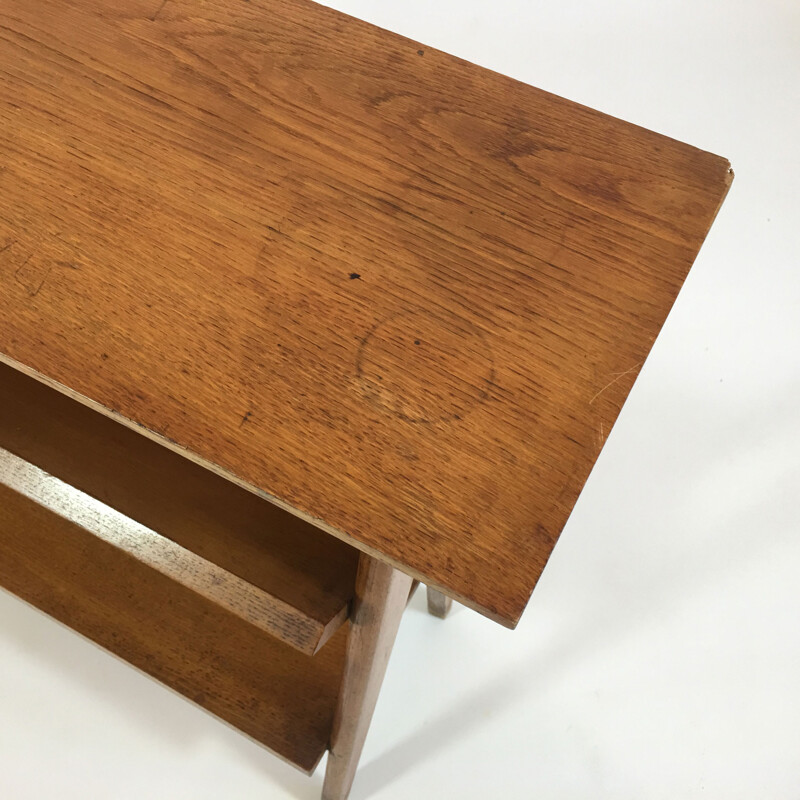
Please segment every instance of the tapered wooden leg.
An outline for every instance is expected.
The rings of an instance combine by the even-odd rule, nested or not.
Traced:
[[[427,587],[427,594],[428,610],[430,614],[443,619],[447,616],[452,606],[452,599],[434,589]]]
[[[392,567],[362,554],[359,566],[354,606],[351,616],[345,670],[332,734],[330,751],[322,796],[323,800],[346,800],[350,791],[400,622],[410,591],[412,579]]]

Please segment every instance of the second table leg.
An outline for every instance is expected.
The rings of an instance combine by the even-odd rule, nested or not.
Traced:
[[[446,618],[452,606],[452,599],[434,589],[427,587],[427,601],[429,613],[442,619]]]

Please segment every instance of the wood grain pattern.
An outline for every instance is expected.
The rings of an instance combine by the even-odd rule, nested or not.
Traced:
[[[320,526],[507,625],[515,624],[731,182],[727,161],[535,89],[303,0],[120,0],[0,0],[0,352],[4,358],[89,400]]]
[[[327,748],[343,670],[347,625],[340,629],[327,646],[312,658],[302,654],[99,538],[93,533],[0,482],[0,584],[38,608],[66,624],[264,744],[281,757],[310,774]]]
[[[131,430],[103,416],[7,366],[0,364],[0,446],[171,540],[222,572],[258,588],[258,624],[281,640],[307,654],[314,654],[347,619],[354,590],[359,551]]]

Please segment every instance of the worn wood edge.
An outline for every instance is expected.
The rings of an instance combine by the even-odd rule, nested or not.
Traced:
[[[264,632],[307,655],[314,655],[347,620],[347,605],[326,626],[287,603],[198,555],[0,447],[0,483],[135,558],[139,561],[234,614]],[[294,633],[293,637],[286,634],[287,627]]]
[[[304,521],[345,542],[362,552],[397,569],[451,597],[461,604],[509,629],[515,629],[523,611],[515,617],[507,617],[456,592],[450,588],[434,582],[422,572],[386,555],[380,551],[365,544],[308,513],[301,510],[238,477],[233,473],[205,459],[171,439],[142,425],[62,384],[0,352],[0,362],[34,379],[103,415],[139,433],[221,477],[232,482]]]
[[[724,186],[724,190],[719,200],[719,202],[713,213],[710,217],[709,222],[703,237],[703,243],[704,243],[726,199],[735,178],[735,173],[729,159],[719,156],[715,156],[725,163],[726,168]]]

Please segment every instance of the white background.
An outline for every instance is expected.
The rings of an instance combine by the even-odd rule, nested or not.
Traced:
[[[572,798],[694,798],[800,798],[800,147],[800,5],[793,0],[541,3],[512,0],[337,0],[336,7],[459,56],[729,158],[737,174],[730,195],[612,434],[517,631],[513,634],[460,607],[445,624],[423,614],[423,594],[418,595],[405,617],[352,796],[353,800]],[[201,711],[8,595],[0,596],[0,797],[11,799],[317,800],[325,764],[310,781]]]

